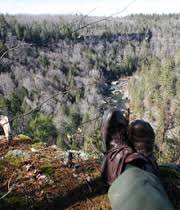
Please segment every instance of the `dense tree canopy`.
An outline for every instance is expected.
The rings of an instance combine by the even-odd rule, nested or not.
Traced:
[[[56,143],[67,148],[81,148],[85,146],[91,148],[101,148],[99,143],[100,138],[99,131],[100,120],[90,121],[87,125],[83,123],[89,120],[98,118],[109,105],[103,100],[109,97],[110,82],[124,76],[134,75],[129,87],[133,112],[135,116],[147,118],[153,122],[155,126],[162,126],[160,140],[165,139],[163,130],[179,126],[179,113],[178,109],[179,89],[178,71],[180,62],[179,57],[179,39],[180,35],[179,26],[180,15],[133,15],[122,18],[111,18],[101,21],[96,17],[70,16],[18,16],[0,15],[0,56],[7,52],[0,61],[0,107],[2,112],[8,114],[10,118],[30,110],[37,106],[55,93],[56,96],[41,105],[38,111],[38,115],[27,116],[13,122],[13,128],[15,132],[27,132],[28,127],[30,135],[36,136],[38,140],[48,141],[45,134],[56,138]],[[42,129],[48,125],[43,134],[41,127],[37,126],[38,122],[42,124]],[[53,136],[50,129],[54,131]]]

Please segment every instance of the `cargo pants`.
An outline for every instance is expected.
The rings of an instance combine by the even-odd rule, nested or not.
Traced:
[[[163,187],[158,177],[151,173],[143,170],[132,165],[127,165],[124,172],[113,182],[109,189],[108,194],[109,199],[112,207],[112,210],[172,210],[174,209],[172,205],[169,200],[167,195],[163,188]]]

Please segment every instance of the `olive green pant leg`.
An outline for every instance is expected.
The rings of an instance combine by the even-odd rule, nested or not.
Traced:
[[[153,174],[140,169],[136,167],[131,165],[127,165],[125,171],[114,181],[109,189],[108,194],[111,204],[113,210],[172,210],[174,209],[167,196],[158,178],[158,177]]]

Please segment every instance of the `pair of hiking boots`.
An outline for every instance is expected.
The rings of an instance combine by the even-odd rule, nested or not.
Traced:
[[[110,186],[114,180],[123,172],[127,164],[131,164],[136,166],[144,170],[157,174],[158,168],[155,159],[153,155],[153,151],[155,136],[153,129],[149,123],[145,121],[141,120],[135,120],[129,125],[127,120],[124,116],[120,109],[111,108],[104,116],[102,122],[101,130],[102,138],[105,148],[105,154],[103,160],[101,171],[102,172],[102,176]]]

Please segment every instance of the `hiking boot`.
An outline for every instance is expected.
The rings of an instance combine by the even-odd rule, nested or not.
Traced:
[[[101,169],[101,175],[104,181],[110,185],[111,185],[118,176],[122,174],[124,170],[126,165],[129,164],[139,167],[139,166],[143,166],[147,164],[148,162],[146,158],[142,155],[133,151],[133,149],[127,145],[124,145],[120,144],[118,145],[117,145],[105,153],[102,164]]]
[[[102,122],[101,131],[102,138],[105,149],[105,151],[107,151],[118,144],[125,144],[127,140],[127,134],[128,122],[125,117],[124,117],[122,112],[120,109],[112,108],[111,108],[104,114]]]
[[[105,146],[105,153],[102,164],[101,170],[101,174],[104,180],[110,185],[111,185],[114,180],[123,172],[126,164],[130,163],[137,166],[141,165],[145,165],[148,162],[146,158],[142,155],[135,152],[128,144],[127,131],[128,123],[122,113],[119,109],[112,108],[105,113],[103,118],[101,130],[102,138],[103,142]]]
[[[155,139],[155,134],[153,129],[149,123],[143,120],[134,120],[130,125],[128,129],[128,134],[129,144],[131,144],[134,150],[140,154],[147,158],[150,163],[150,165],[146,165],[144,169],[147,167],[147,170],[154,173],[157,173],[158,166],[157,165],[155,158],[153,154],[153,151]]]

